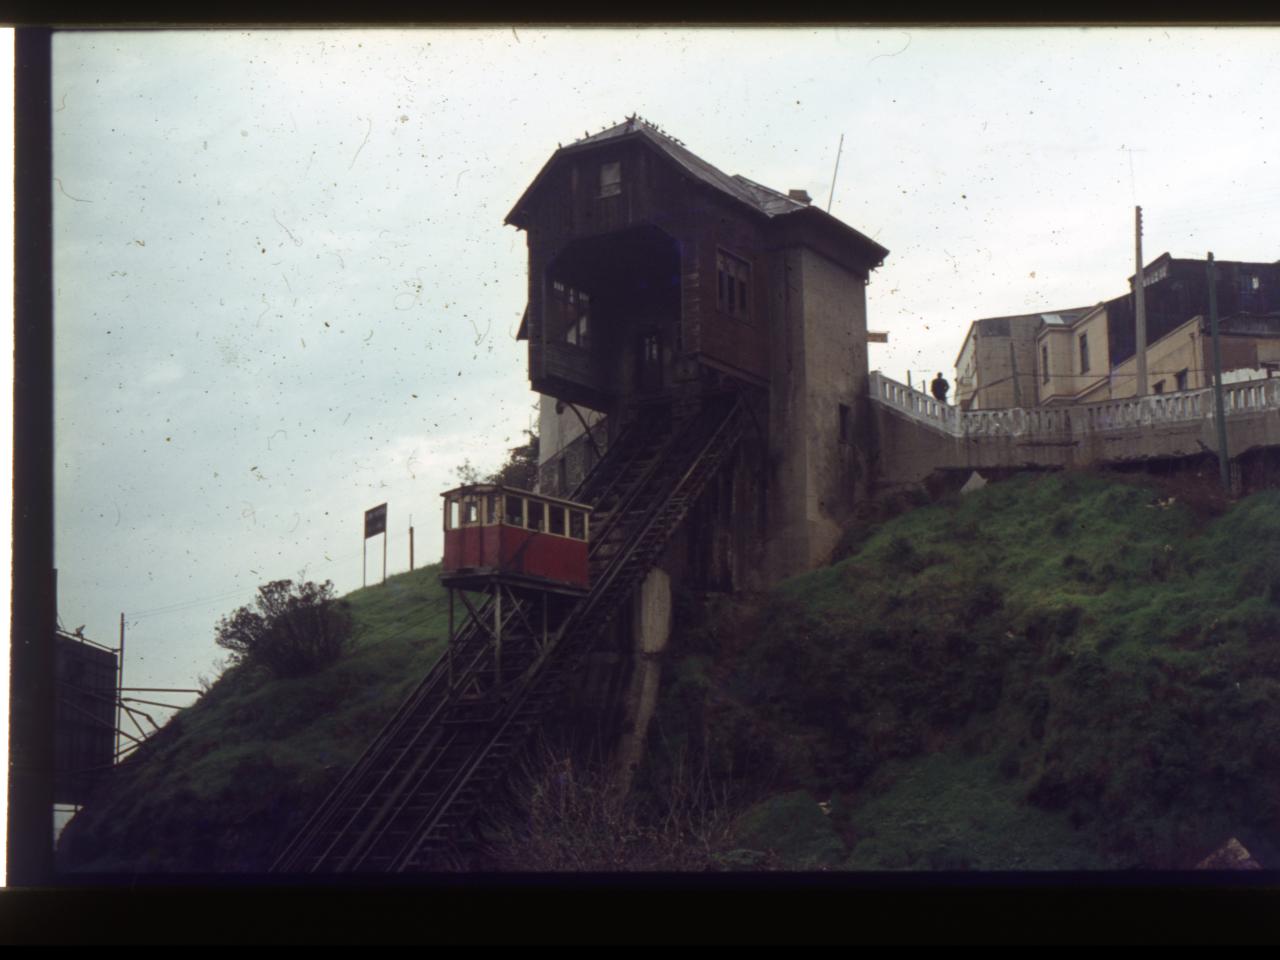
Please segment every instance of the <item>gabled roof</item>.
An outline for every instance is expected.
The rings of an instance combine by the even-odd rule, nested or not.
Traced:
[[[541,185],[551,169],[564,157],[593,149],[606,142],[640,139],[674,162],[690,177],[770,219],[803,211],[811,211],[839,226],[873,254],[873,262],[881,262],[888,254],[888,250],[846,224],[823,211],[739,175],[730,176],[688,150],[682,142],[659,131],[653,124],[633,115],[621,123],[557,149],[513,207],[504,222],[522,229],[528,224],[523,209],[528,199]]]

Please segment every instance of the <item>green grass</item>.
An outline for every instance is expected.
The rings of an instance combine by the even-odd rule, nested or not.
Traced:
[[[676,777],[694,772],[718,796],[729,796],[739,813],[730,864],[812,869],[1066,869],[1187,867],[1234,835],[1266,865],[1280,864],[1280,491],[1259,492],[1216,514],[1170,498],[1166,487],[1105,475],[1066,473],[1021,476],[882,520],[865,514],[844,541],[842,561],[782,583],[767,595],[701,601],[677,595],[677,631],[664,661],[662,689],[636,788],[658,801]],[[180,713],[67,828],[63,864],[96,871],[264,869],[443,650],[447,614],[434,567],[349,595],[359,635],[343,659],[311,677],[277,681],[245,668],[232,669],[193,707]]]
[[[660,702],[658,729],[677,728],[707,751],[707,768],[729,774],[741,794],[761,798],[794,789],[840,799],[855,869],[938,866],[1076,868],[1099,865],[1185,867],[1233,834],[1250,846],[1280,855],[1280,492],[1266,491],[1244,499],[1220,516],[1193,509],[1155,486],[1104,474],[1029,474],[913,510],[877,525],[863,522],[843,561],[785,582],[738,617],[749,637],[723,638],[716,668],[705,666],[707,629],[700,628],[699,675],[721,677],[699,700],[688,682]],[[650,772],[660,778],[663,761],[655,755]]]
[[[843,867],[853,870],[1084,870],[1108,868],[1113,865],[1096,851],[1093,837],[1072,827],[1066,817],[1025,804],[1015,787],[999,775],[996,761],[986,756],[965,757],[956,753],[934,753],[912,762],[894,761],[880,773],[880,790],[865,798],[842,796],[833,806],[833,814],[854,838],[852,850]]]
[[[446,595],[437,581],[438,568],[432,565],[348,595],[356,628],[351,646],[340,660],[310,676],[278,680],[246,667],[231,668],[194,706],[182,711],[146,745],[138,761],[121,767],[111,784],[71,822],[60,854],[67,867],[96,872],[266,870],[281,844],[296,831],[443,651],[447,630]]]

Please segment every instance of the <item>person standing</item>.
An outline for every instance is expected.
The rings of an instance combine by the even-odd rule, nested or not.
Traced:
[[[944,378],[942,373],[939,372],[931,384],[931,391],[933,396],[939,403],[946,404],[949,387],[948,381]]]

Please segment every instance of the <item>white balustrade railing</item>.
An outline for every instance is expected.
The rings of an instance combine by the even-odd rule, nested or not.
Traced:
[[[1014,437],[1056,439],[1149,426],[1190,422],[1214,416],[1214,391],[1210,388],[1065,406],[962,411],[873,371],[868,378],[871,398],[914,419],[956,437]],[[1239,382],[1223,385],[1224,407],[1228,416],[1280,409],[1280,378]]]

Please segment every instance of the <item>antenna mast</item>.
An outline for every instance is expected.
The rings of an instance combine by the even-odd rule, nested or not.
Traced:
[[[834,190],[842,149],[844,135],[841,133],[835,166],[833,173],[833,178],[829,194],[828,206],[826,212],[830,212],[831,207],[834,194]]]

